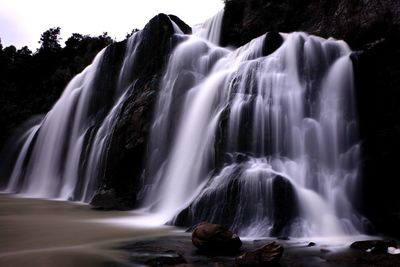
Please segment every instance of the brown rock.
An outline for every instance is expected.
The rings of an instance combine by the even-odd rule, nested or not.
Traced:
[[[273,265],[278,263],[281,258],[283,254],[283,248],[281,245],[274,241],[252,252],[248,252],[237,258],[235,261],[238,266],[258,266]]]
[[[204,222],[196,226],[192,234],[192,241],[193,245],[197,247],[200,251],[211,253],[233,253],[237,251],[241,247],[242,243],[240,239],[237,235],[233,233],[229,230],[222,226],[217,224],[212,224]]]

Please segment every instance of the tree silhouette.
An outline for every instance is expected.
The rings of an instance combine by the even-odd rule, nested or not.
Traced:
[[[126,36],[126,38],[130,38],[133,34],[139,31],[139,29],[135,28],[130,32],[132,33],[127,33]]]
[[[59,37],[60,33],[60,27],[53,27],[55,28],[51,28],[43,33],[41,36],[39,43],[41,44],[41,46],[39,50],[53,52],[59,51],[61,48],[60,42],[61,38]]]
[[[47,112],[59,97],[67,84],[73,76],[80,72],[88,65],[89,65],[97,53],[106,46],[113,43],[113,39],[105,32],[101,35],[95,37],[74,33],[66,42],[65,48],[60,46],[60,27],[53,27],[44,32],[41,36],[39,42],[42,46],[33,53],[25,46],[17,50],[15,46],[4,47],[0,40],[0,115],[0,129],[0,149],[4,145],[5,141],[22,122],[34,114],[42,114]]]

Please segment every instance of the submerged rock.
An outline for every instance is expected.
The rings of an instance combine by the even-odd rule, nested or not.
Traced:
[[[397,243],[393,240],[366,240],[364,241],[357,241],[351,244],[350,247],[354,249],[360,250],[373,253],[387,253],[389,247],[392,247],[397,248]]]
[[[91,204],[94,209],[99,209],[108,210],[113,209],[118,206],[118,202],[116,197],[115,190],[111,189],[107,190],[105,189],[101,189],[97,191],[90,204]]]
[[[119,197],[114,189],[108,189],[102,188],[98,190],[97,190],[95,194],[90,203],[93,209],[100,210],[130,210],[131,208],[131,202],[133,201],[126,198],[123,198]]]
[[[308,242],[310,243],[306,246],[311,247],[317,246],[316,245],[316,243],[312,242]]]
[[[238,235],[235,234],[226,228],[220,225],[216,224],[212,224],[204,222],[196,226],[192,234],[192,241],[193,245],[203,252],[214,254],[223,253],[233,253],[239,250],[242,244],[242,243]]]
[[[269,265],[267,266],[273,265],[278,263],[282,256],[284,251],[283,247],[279,244],[275,242],[272,242],[254,251],[248,252],[236,258],[236,264],[239,266],[262,266]]]
[[[158,266],[173,265],[186,264],[187,262],[183,256],[177,253],[172,253],[174,254],[162,256],[147,260],[145,263],[146,265],[151,266]]]

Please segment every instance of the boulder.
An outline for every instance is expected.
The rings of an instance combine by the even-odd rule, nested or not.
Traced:
[[[388,248],[391,247],[397,248],[397,243],[393,240],[367,240],[363,241],[357,241],[351,244],[350,247],[354,249],[360,250],[373,253],[386,253],[388,252]]]
[[[288,236],[290,232],[290,227],[293,221],[298,217],[299,213],[298,200],[297,193],[292,184],[287,178],[278,175],[274,178],[273,183],[273,192],[272,196],[273,202],[273,227],[271,231],[271,236],[278,236],[278,239],[289,240]]]
[[[317,246],[316,245],[316,243],[312,242],[308,242],[310,243],[306,246],[311,247]]]
[[[115,192],[115,190],[111,189],[101,189],[96,192],[96,193],[90,203],[94,209],[107,210],[109,210],[113,209],[118,206],[118,201]]]
[[[263,56],[267,56],[271,54],[277,50],[282,44],[283,43],[283,39],[280,33],[273,31],[272,32],[268,32],[265,37],[263,44],[262,52]]]
[[[131,203],[134,201],[131,199],[118,197],[118,193],[112,188],[106,189],[108,188],[99,188],[95,193],[90,203],[93,209],[100,210],[119,210],[123,211],[132,209],[131,208]]]
[[[196,226],[192,234],[192,244],[196,247],[201,251],[214,254],[222,253],[225,254],[234,253],[238,251],[242,244],[242,243],[238,235],[235,234],[226,228],[220,225],[203,222]]]
[[[238,257],[235,261],[238,266],[272,266],[278,263],[282,256],[284,250],[282,246],[276,242],[272,242],[254,251],[248,252]]]

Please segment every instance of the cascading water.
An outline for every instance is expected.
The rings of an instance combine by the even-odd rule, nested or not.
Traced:
[[[358,217],[352,207],[351,198],[358,175],[359,151],[356,114],[353,92],[353,77],[350,50],[344,42],[296,33],[286,34],[268,33],[235,50],[218,47],[223,11],[207,22],[192,35],[185,36],[176,24],[170,21],[181,42],[170,57],[160,87],[151,128],[147,159],[141,191],[137,194],[144,207],[157,215],[149,219],[157,219],[161,223],[171,222],[180,225],[191,225],[204,220],[225,224],[244,236],[266,236],[282,234],[298,236],[322,236],[354,234],[361,228]],[[126,42],[125,55],[117,66],[107,66],[110,49],[106,49],[97,56],[92,65],[70,82],[60,99],[42,121],[24,134],[24,141],[6,190],[34,196],[89,201],[98,187],[98,180],[107,165],[111,139],[129,90],[135,87],[137,80],[133,77],[138,47],[143,38],[139,31]],[[116,70],[118,79],[104,83],[104,78]]]
[[[211,42],[204,38],[216,35],[200,32],[179,45],[171,57],[163,81],[152,128],[148,172],[153,182],[146,187],[145,204],[165,221],[175,217],[172,223],[188,225],[205,220],[226,224],[244,236],[266,236],[283,233],[298,236],[324,236],[354,234],[360,229],[359,220],[352,207],[351,198],[358,173],[359,151],[356,114],[353,92],[353,74],[350,49],[344,42],[331,39],[327,40],[302,33],[264,35],[235,50],[230,50],[216,46],[214,36]],[[268,52],[268,46],[280,39],[282,43],[277,50]],[[216,22],[208,22],[208,28],[215,31]]]
[[[69,83],[62,95],[52,109],[41,122],[30,129],[23,137],[25,141],[17,160],[9,182],[6,191],[23,193],[29,196],[79,200],[88,202],[96,189],[96,182],[102,168],[101,164],[107,147],[107,137],[112,134],[111,129],[126,92],[132,86],[130,74],[135,55],[135,50],[140,39],[140,32],[127,40],[124,60],[122,63],[117,82],[116,90],[112,91],[108,88],[114,88],[102,80],[103,68],[107,68],[106,48],[98,54],[91,65]],[[82,161],[85,161],[85,166],[82,170]]]

